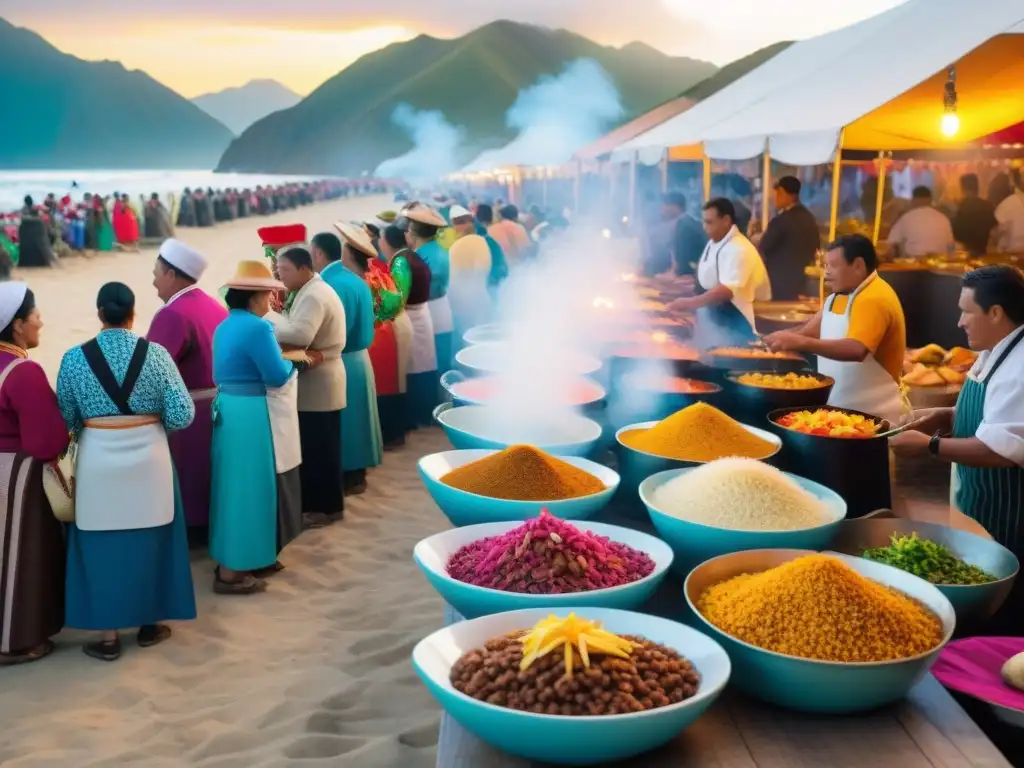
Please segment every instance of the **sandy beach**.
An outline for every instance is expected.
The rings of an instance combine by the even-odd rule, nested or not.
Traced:
[[[193,557],[193,573],[199,610],[198,621],[175,625],[172,642],[142,651],[128,634],[122,660],[110,665],[87,658],[78,647],[85,634],[65,631],[58,639],[58,652],[40,663],[0,671],[0,765],[12,768],[98,768],[105,766],[248,768],[339,766],[416,768],[434,765],[440,712],[413,672],[409,659],[414,643],[443,623],[443,604],[419,574],[410,554],[420,538],[449,526],[423,490],[415,469],[417,458],[447,445],[439,430],[413,433],[405,450],[387,454],[384,466],[371,472],[369,493],[347,500],[345,521],[328,529],[307,532],[281,555],[287,569],[273,578],[266,594],[250,597],[215,596],[211,591],[213,563],[203,555]],[[45,324],[42,347],[31,354],[55,377],[64,350],[96,334],[95,295],[102,283],[118,279],[137,292],[137,330],[144,333],[160,304],[150,284],[154,250],[66,260],[62,269],[18,273],[35,290]],[[263,257],[255,229],[268,223],[306,222],[312,235],[338,219],[362,219],[392,205],[388,198],[361,198],[312,206],[272,217],[241,220],[209,229],[180,231],[179,237],[205,254],[212,264],[201,285],[212,293],[231,274],[238,259]]]

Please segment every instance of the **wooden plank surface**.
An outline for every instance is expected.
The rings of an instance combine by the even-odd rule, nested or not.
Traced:
[[[888,766],[903,768],[1013,768],[939,683],[929,674],[903,703],[877,712],[849,717],[805,715],[771,707],[729,690],[705,715],[669,745],[656,752],[616,764],[620,768],[840,768],[881,768]],[[438,749],[437,768],[544,768],[541,764],[514,757],[490,748],[445,714],[442,720]],[[449,605],[445,613],[446,625],[462,619]]]

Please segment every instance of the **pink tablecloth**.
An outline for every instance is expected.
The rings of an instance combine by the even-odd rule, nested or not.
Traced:
[[[1001,676],[1001,668],[1009,658],[1024,651],[1024,638],[1002,637],[976,637],[951,642],[942,652],[930,672],[946,687],[989,703],[1012,709],[1024,711],[1024,691],[1019,691],[1005,684]]]

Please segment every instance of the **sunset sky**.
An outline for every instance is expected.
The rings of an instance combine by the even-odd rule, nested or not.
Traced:
[[[62,50],[89,60],[114,59],[130,68],[141,69],[188,97],[265,77],[276,79],[304,95],[364,54],[421,33],[450,38],[498,18],[566,28],[605,44],[620,45],[639,39],[673,55],[685,55],[723,64],[781,39],[800,39],[846,25],[897,5],[901,0],[754,0],[593,0],[295,0],[175,0],[160,3],[122,0],[2,0],[0,15],[15,24],[33,29]]]

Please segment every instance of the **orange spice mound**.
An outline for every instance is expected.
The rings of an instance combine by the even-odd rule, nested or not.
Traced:
[[[480,460],[475,461],[453,470],[439,479],[446,485],[466,492],[497,499],[531,501],[550,501],[582,497],[605,491],[605,485],[600,479],[587,472],[531,446],[516,445]]]
[[[620,439],[623,444],[636,450],[680,461],[707,462],[729,457],[760,459],[766,458],[776,452],[776,445],[750,432],[742,425],[719,410],[705,403],[697,403],[681,410],[648,429],[630,430],[621,434]]]
[[[865,577],[839,559],[823,554],[802,556],[761,573],[739,575],[711,587],[698,598],[698,609],[709,622],[731,636],[764,649],[791,656],[834,662],[881,662],[913,657],[934,649],[943,639],[943,626],[936,615],[906,595]]]

